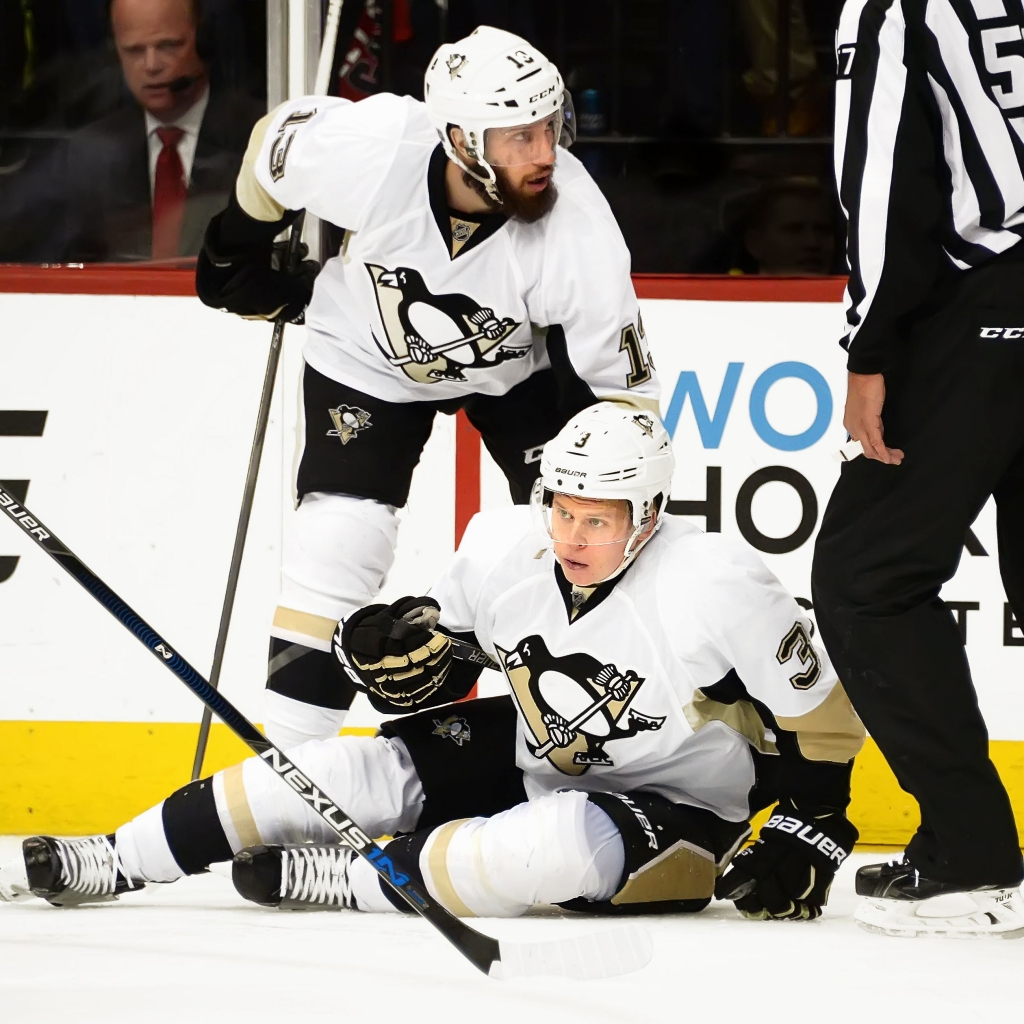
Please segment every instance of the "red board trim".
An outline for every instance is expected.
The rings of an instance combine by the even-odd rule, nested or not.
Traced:
[[[54,265],[50,266],[0,265],[0,293],[195,296],[194,268],[147,267],[97,264],[93,265]]]
[[[22,265],[0,265],[0,293],[43,293],[195,296],[194,269],[189,266],[172,268],[141,265],[114,265],[93,264],[36,266]],[[637,296],[643,299],[667,299],[707,301],[841,302],[846,282],[845,277],[799,278],[744,276],[634,274],[633,281]]]
[[[633,274],[633,282],[638,298],[709,301],[838,302],[842,300],[847,277],[806,278],[706,275],[671,275]]]

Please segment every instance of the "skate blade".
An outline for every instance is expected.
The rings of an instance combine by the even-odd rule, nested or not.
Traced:
[[[855,921],[859,927],[871,933],[901,938],[935,937],[949,939],[1011,939],[1024,938],[1024,919],[1001,921],[988,911],[980,909],[970,914],[957,915],[917,914],[912,912],[912,908],[922,909],[920,905],[899,903],[894,907],[877,907],[867,900],[854,914]]]
[[[952,927],[945,929],[931,927],[924,929],[918,927],[884,926],[856,919],[857,926],[869,933],[901,938],[918,938],[925,937],[967,939],[1017,939],[1024,938],[1024,925],[1009,930],[999,931],[982,929],[968,930],[962,928]]]
[[[38,895],[51,905],[63,909],[69,909],[74,907],[112,902],[118,900],[118,895],[111,894],[107,895],[91,895],[71,894],[67,896],[60,894],[53,896],[47,896],[40,893]]]

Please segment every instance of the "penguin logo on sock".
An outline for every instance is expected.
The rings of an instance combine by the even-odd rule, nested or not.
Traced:
[[[505,342],[522,324],[507,317],[498,317],[492,308],[482,306],[467,295],[456,293],[436,295],[430,292],[418,270],[404,267],[388,270],[377,265],[365,264],[373,283],[387,345],[374,335],[374,340],[389,363],[417,382],[431,384],[443,380],[465,382],[464,369],[490,369],[507,360],[524,358],[530,350],[532,343],[511,345]]]
[[[519,642],[511,652],[496,646],[497,655],[509,680],[515,700],[532,736],[527,741],[534,758],[545,758],[559,771],[571,776],[583,775],[593,766],[611,768],[616,763],[604,747],[611,741],[631,738],[639,733],[660,730],[666,718],[644,715],[629,707],[645,680],[631,669],[621,670],[614,664],[603,664],[589,654],[579,653],[558,657],[552,656],[540,635],[533,635]]]

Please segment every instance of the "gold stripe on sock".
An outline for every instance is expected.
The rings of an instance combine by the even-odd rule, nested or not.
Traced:
[[[308,636],[321,641],[330,642],[337,626],[337,620],[280,606],[276,608],[273,620],[273,626],[291,633]]]
[[[243,764],[237,764],[225,770],[223,776],[224,794],[231,820],[243,848],[262,845],[263,841],[255,822],[246,796],[243,779]]]
[[[469,818],[452,821],[439,827],[434,833],[427,859],[427,864],[432,884],[442,905],[450,912],[459,917],[472,917],[476,916],[463,902],[455,890],[448,871],[447,862],[447,850],[456,832]]]

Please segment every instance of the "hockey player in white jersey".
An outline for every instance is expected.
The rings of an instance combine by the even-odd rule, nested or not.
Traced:
[[[658,389],[630,276],[629,254],[607,203],[579,161],[566,150],[574,135],[571,105],[557,68],[528,42],[504,31],[483,26],[466,39],[440,47],[425,74],[425,103],[385,93],[357,103],[314,96],[285,103],[256,124],[230,206],[211,223],[197,269],[197,292],[205,303],[248,317],[306,319],[303,454],[297,472],[298,507],[285,538],[281,597],[273,620],[265,719],[268,735],[279,745],[336,735],[355,691],[331,668],[330,639],[337,621],[375,598],[394,559],[398,508],[406,504],[412,475],[437,413],[464,409],[509,481],[514,502],[525,502],[537,473],[540,447],[576,412],[599,398],[657,410]],[[311,267],[291,276],[271,266],[272,240],[302,209],[347,229],[341,253],[327,262],[311,290]]]
[[[852,764],[864,734],[804,613],[749,547],[664,514],[674,464],[669,438],[656,417],[601,402],[575,417],[544,449],[541,480],[532,506],[479,513],[431,596],[359,609],[338,625],[338,660],[378,708],[417,712],[385,723],[377,737],[343,737],[303,744],[288,755],[369,833],[397,835],[386,851],[398,868],[420,878],[435,899],[457,915],[516,915],[539,903],[603,913],[699,912],[717,893],[751,919],[818,917],[835,874],[858,836],[846,816]],[[396,910],[374,871],[334,840],[324,823],[257,757],[176,792],[110,836],[64,841],[39,836],[25,842],[25,859],[0,874],[0,889],[10,896],[31,891],[58,904],[108,897],[149,881],[170,881],[235,855],[235,884],[246,897],[267,905]],[[480,668],[452,658],[453,639],[477,643],[502,664],[510,695],[438,706],[469,691]],[[776,804],[757,844],[734,856],[750,830],[752,813]]]

